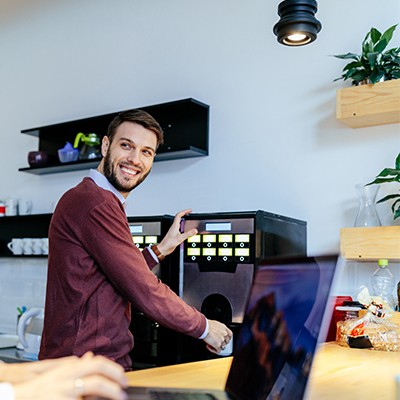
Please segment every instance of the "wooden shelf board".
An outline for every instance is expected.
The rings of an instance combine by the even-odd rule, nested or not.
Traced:
[[[364,261],[370,261],[385,258],[394,261],[400,261],[400,226],[383,226],[384,227],[348,228],[342,228],[340,232],[340,247],[341,255],[346,259]]]
[[[355,128],[382,125],[387,124],[400,123],[400,79],[371,84],[355,86],[337,90],[336,117],[350,127]]]

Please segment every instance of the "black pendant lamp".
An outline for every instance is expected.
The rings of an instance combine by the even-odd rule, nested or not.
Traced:
[[[321,30],[322,24],[314,17],[318,9],[317,1],[313,0],[285,0],[278,5],[278,12],[280,19],[273,28],[273,31],[276,36],[279,43],[290,46],[301,46],[312,42],[316,39],[317,33]]]

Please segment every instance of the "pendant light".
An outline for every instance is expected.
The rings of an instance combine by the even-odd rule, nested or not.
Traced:
[[[276,36],[279,43],[290,46],[301,46],[313,42],[316,38],[318,33],[321,29],[321,23],[314,17],[318,9],[317,1],[313,0],[285,0],[278,5],[278,13],[280,19],[273,28],[273,31]]]

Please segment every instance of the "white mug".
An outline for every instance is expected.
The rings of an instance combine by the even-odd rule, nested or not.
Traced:
[[[42,239],[38,238],[34,238],[36,239],[32,239],[32,251],[34,255],[41,255],[42,253]]]
[[[41,250],[42,254],[47,255],[48,255],[48,238],[42,238],[41,241]]]
[[[19,215],[27,215],[31,214],[33,205],[31,200],[21,199],[19,199],[18,202],[18,211]]]
[[[230,341],[226,346],[225,349],[221,350],[220,353],[217,354],[220,356],[231,356],[233,351],[233,336]]]
[[[7,245],[7,247],[11,250],[14,255],[19,255],[23,254],[23,240],[18,238],[13,238]]]
[[[26,255],[32,255],[33,253],[33,240],[30,238],[23,238],[22,242],[23,254]]]
[[[5,202],[5,208],[6,206],[5,215],[8,216],[14,216],[18,215],[18,200],[14,198],[7,198]]]

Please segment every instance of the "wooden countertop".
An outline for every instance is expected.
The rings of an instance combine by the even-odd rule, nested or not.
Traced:
[[[332,342],[320,344],[312,369],[307,392],[305,398],[309,400],[329,400],[333,399],[348,400],[360,399],[367,400],[394,400],[396,391],[395,382],[395,376],[400,373],[400,352],[387,352],[372,350],[346,348]],[[127,375],[129,384],[136,386],[148,386],[194,388],[223,389],[233,357],[227,357],[213,360],[203,361],[128,372]]]

